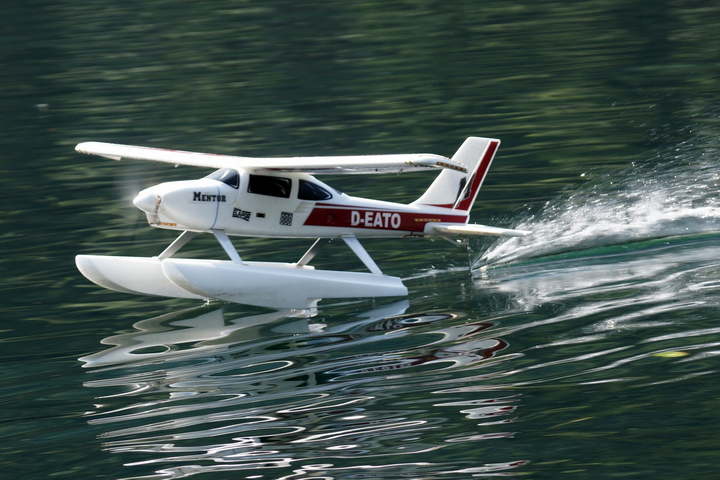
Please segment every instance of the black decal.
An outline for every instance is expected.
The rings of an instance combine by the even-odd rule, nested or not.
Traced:
[[[202,202],[226,202],[226,195],[221,195],[205,194],[201,192],[193,192],[193,201]]]
[[[281,212],[280,221],[280,225],[287,226],[291,226],[292,224],[293,217],[293,213],[285,212]]]
[[[242,210],[235,208],[234,207],[232,216],[235,218],[239,218],[243,220],[248,221],[250,220],[251,212]]]

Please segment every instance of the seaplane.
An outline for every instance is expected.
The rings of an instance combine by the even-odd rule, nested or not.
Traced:
[[[224,301],[273,308],[314,308],[320,299],[402,296],[408,296],[408,290],[400,278],[384,274],[359,241],[364,237],[442,237],[460,240],[474,235],[523,236],[527,231],[468,223],[471,209],[500,144],[498,139],[468,137],[451,158],[433,154],[408,154],[267,158],[258,158],[210,154],[99,142],[86,142],[76,145],[77,152],[119,160],[141,160],[214,169],[212,173],[199,179],[161,183],[140,191],[132,203],[145,214],[150,226],[182,232],[167,248],[156,257],[77,255],[76,264],[82,274],[97,285],[121,292],[172,297]],[[416,201],[406,204],[357,197],[342,193],[317,179],[322,174],[365,174],[396,173],[419,170],[440,172]],[[230,236],[276,237],[314,239],[312,246],[294,263],[245,261],[231,242]],[[309,263],[323,247],[333,240],[344,242],[369,271],[336,271],[315,268]],[[179,258],[174,255],[194,237],[202,233],[213,234],[229,258],[224,260]]]

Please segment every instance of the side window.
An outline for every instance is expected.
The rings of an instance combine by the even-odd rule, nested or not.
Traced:
[[[240,188],[239,187],[239,173],[235,170],[230,168],[226,168],[217,171],[205,177],[208,178],[220,181],[236,189]]]
[[[289,198],[292,184],[291,179],[282,177],[267,176],[261,175],[249,175],[248,192],[250,193],[285,198]]]
[[[324,188],[317,184],[306,180],[300,180],[299,185],[298,198],[302,200],[327,200],[332,198],[332,194]]]

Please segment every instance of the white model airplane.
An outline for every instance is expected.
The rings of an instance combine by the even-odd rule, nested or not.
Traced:
[[[277,158],[254,158],[207,154],[95,142],[77,144],[76,151],[117,160],[133,159],[220,169],[202,179],[164,183],[142,190],[132,202],[146,214],[150,226],[181,231],[181,235],[156,258],[79,255],[75,259],[79,270],[90,280],[103,287],[124,292],[187,298],[214,299],[275,308],[309,308],[323,298],[403,296],[408,292],[400,278],[384,275],[357,239],[364,237],[451,236],[483,235],[520,236],[529,232],[467,223],[471,208],[501,142],[494,139],[469,137],[452,158],[429,154]],[[408,205],[350,196],[340,192],[314,178],[312,174],[403,172],[418,169],[441,169],[439,175],[421,197]],[[316,238],[314,245],[295,263],[246,262],[242,259],[227,235],[271,237]],[[324,244],[336,238],[343,239],[371,273],[316,270],[308,264]],[[173,258],[174,254],[194,236],[203,232],[213,233],[231,261]]]

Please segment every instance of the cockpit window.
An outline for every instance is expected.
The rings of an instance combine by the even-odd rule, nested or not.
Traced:
[[[332,194],[318,184],[305,180],[300,179],[299,184],[298,198],[302,200],[311,200],[315,201],[322,200],[327,200],[332,198]]]
[[[285,198],[289,198],[292,184],[291,179],[282,177],[267,176],[261,175],[254,175],[252,174],[249,176],[248,191],[250,193]]]
[[[238,171],[230,168],[226,168],[217,171],[205,177],[208,178],[220,181],[236,189],[240,188],[239,187],[239,175]]]

